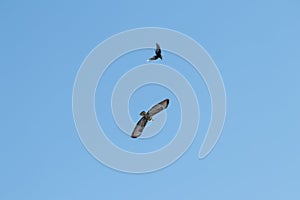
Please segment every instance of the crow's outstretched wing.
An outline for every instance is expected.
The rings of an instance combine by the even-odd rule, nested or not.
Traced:
[[[156,50],[155,51],[156,55],[160,55],[161,53],[161,49],[159,44],[157,42],[156,45]]]
[[[167,108],[169,103],[169,99],[166,99],[160,102],[154,106],[147,112],[150,117],[152,117],[154,115]]]
[[[137,123],[133,131],[131,136],[132,138],[136,138],[140,136],[142,133],[142,132],[148,121],[145,117],[142,117]]]
[[[158,59],[158,57],[156,55],[152,57],[147,60],[148,61],[150,61]]]

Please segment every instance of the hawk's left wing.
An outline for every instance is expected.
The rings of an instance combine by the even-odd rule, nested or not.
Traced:
[[[133,131],[131,136],[132,138],[136,138],[140,136],[142,133],[142,132],[148,121],[145,117],[142,117],[138,122]]]
[[[169,103],[169,99],[166,99],[160,102],[154,106],[146,113],[150,114],[148,115],[152,117],[152,116],[167,108]]]

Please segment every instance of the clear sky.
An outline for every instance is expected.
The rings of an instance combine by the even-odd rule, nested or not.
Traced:
[[[300,199],[300,169],[300,95],[299,91],[300,57],[300,2],[295,0],[279,1],[182,1],[152,1],[148,2],[136,1],[87,1],[83,2],[67,1],[51,1],[47,3],[39,1],[0,1],[0,89],[1,93],[0,116],[1,120],[0,133],[0,200],[20,199],[167,199],[206,199],[210,200],[225,199]],[[227,115],[225,125],[219,141],[209,156],[202,160],[198,160],[198,152],[209,122],[209,97],[203,81],[198,89],[204,93],[196,93],[199,99],[203,98],[201,109],[201,122],[198,133],[192,145],[181,158],[167,168],[147,174],[132,174],[116,171],[102,164],[89,154],[80,140],[74,123],[72,111],[72,95],[75,78],[82,62],[92,49],[110,36],[129,29],[152,26],[173,29],[190,36],[205,48],[218,67],[223,78],[227,96]],[[146,59],[154,53],[150,49],[130,54],[113,63],[106,76],[107,91],[114,83],[108,77],[115,72],[123,72],[131,68],[131,64],[144,64]],[[154,101],[143,96],[144,92],[140,90],[135,93],[130,103],[130,114],[134,120],[139,120],[137,114],[141,108],[148,109]],[[194,80],[192,71],[183,67],[188,64],[166,52],[163,64],[182,63],[175,68],[185,74],[187,79]],[[167,121],[166,128],[173,129],[178,127],[179,119],[176,108],[179,103],[175,100],[170,103],[170,112],[175,113],[173,122]],[[164,145],[171,139],[173,135],[163,138],[152,146],[150,141],[141,151],[148,151]],[[108,136],[117,144],[128,150],[139,151],[139,146],[129,146],[132,142],[120,141],[118,137]],[[155,97],[160,98],[159,94],[167,92],[171,99],[175,99],[169,91],[152,85],[145,87],[144,91],[158,91]],[[102,117],[100,113],[107,113],[109,121],[111,116],[110,111],[101,112],[104,107],[96,103],[97,116],[100,122]],[[116,66],[117,62],[126,64],[126,68],[119,71]],[[102,91],[99,87],[96,96],[96,101],[100,100]],[[106,122],[103,128],[108,130],[114,122]],[[135,99],[142,99],[141,104],[136,107]],[[160,135],[152,139],[157,141]]]

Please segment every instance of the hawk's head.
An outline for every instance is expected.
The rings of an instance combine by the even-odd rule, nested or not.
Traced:
[[[143,111],[139,114],[144,117],[146,116],[146,112],[144,111]]]

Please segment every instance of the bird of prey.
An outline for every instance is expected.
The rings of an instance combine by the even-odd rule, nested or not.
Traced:
[[[140,114],[142,117],[137,123],[133,131],[131,136],[132,138],[136,138],[140,136],[141,135],[144,128],[146,126],[147,122],[152,120],[152,116],[153,116],[163,110],[167,108],[169,103],[169,99],[165,99],[152,107],[147,113],[144,111],[143,110]]]
[[[157,42],[156,44],[155,55],[147,60],[148,62],[153,60],[157,60],[159,57],[162,61],[161,49],[159,44]]]

